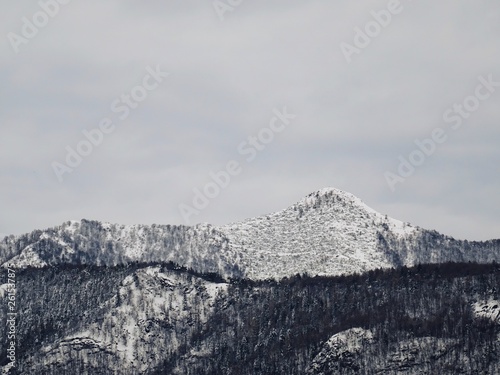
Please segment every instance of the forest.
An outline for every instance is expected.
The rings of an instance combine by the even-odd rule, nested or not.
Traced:
[[[330,277],[299,275],[285,279],[256,281],[241,279],[225,280],[216,274],[203,274],[171,263],[141,263],[110,267],[64,265],[20,270],[17,275],[17,362],[9,374],[252,374],[434,374],[491,374],[500,372],[498,316],[478,315],[475,306],[500,299],[500,268],[497,264],[451,263],[372,271],[357,275]],[[8,364],[5,339],[0,350],[0,366]],[[3,323],[6,318],[6,306],[4,302],[0,316]],[[2,324],[1,337],[6,338],[6,325]]]

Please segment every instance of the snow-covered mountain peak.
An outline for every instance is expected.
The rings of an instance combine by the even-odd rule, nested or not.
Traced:
[[[343,207],[347,209],[363,211],[367,214],[371,216],[385,217],[387,215],[383,215],[366,204],[359,198],[353,194],[333,187],[328,187],[309,194],[293,206],[310,209],[329,207]]]
[[[299,205],[303,205],[308,206],[313,205],[318,202],[321,203],[331,203],[342,202],[349,203],[347,202],[355,203],[361,205],[365,205],[362,201],[354,195],[348,192],[332,187],[327,187],[316,191],[309,194],[297,203]]]
[[[319,190],[308,195],[290,208],[295,210],[299,209],[302,213],[305,210],[318,210],[321,212],[328,210],[336,212],[340,214],[344,213],[349,215],[354,213],[358,216],[369,218],[373,224],[380,225],[390,230],[395,234],[401,236],[407,236],[415,233],[418,228],[412,225],[390,217],[377,211],[366,204],[359,198],[353,194],[333,187],[328,187]]]
[[[450,261],[465,261],[488,262],[500,259],[500,240],[481,243],[459,241],[391,218],[374,210],[354,195],[336,188],[325,188],[312,193],[281,211],[222,226],[215,226],[205,223],[194,226],[168,225],[117,224],[90,220],[68,221],[57,227],[34,231],[24,235],[7,237],[0,241],[0,265],[10,264],[20,268],[31,266],[38,267],[59,264],[80,264],[113,265],[135,262],[172,262],[203,273],[215,272],[226,277],[246,277],[254,279],[280,278],[302,273],[313,275],[334,275],[358,273],[377,268],[385,268],[422,263],[436,263]]]
[[[367,206],[362,200],[351,194],[336,188],[325,188],[310,194],[284,210],[224,226],[218,228],[229,240],[230,246],[242,254],[246,269],[250,277],[261,278],[263,274],[268,277],[275,275],[284,276],[297,273],[336,274],[357,272],[369,269],[375,265],[379,267],[390,267],[392,261],[386,254],[378,250],[381,233],[386,233],[393,237],[405,239],[414,236],[417,228],[381,214]]]
[[[332,187],[328,187],[316,191],[309,194],[296,203],[295,205],[305,208],[316,208],[320,205],[345,204],[349,204],[347,203],[352,202],[357,198],[355,196],[347,192]]]

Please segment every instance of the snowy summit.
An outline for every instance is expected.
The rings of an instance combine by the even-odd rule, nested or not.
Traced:
[[[67,222],[58,227],[19,236],[6,236],[0,244],[0,265],[8,263],[19,268],[30,266],[39,267],[59,263],[80,264],[113,265],[134,262],[173,262],[200,272],[214,272],[226,277],[245,277],[253,279],[280,278],[301,274],[318,275],[335,275],[359,273],[373,269],[415,265],[421,263],[464,262],[471,261],[482,263],[500,261],[500,241],[473,242],[461,241],[390,218],[375,211],[354,195],[335,188],[324,188],[308,195],[298,202],[281,211],[218,227],[207,224],[192,226],[158,225],[122,225],[85,220]]]

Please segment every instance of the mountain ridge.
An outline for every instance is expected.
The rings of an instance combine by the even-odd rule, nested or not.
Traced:
[[[227,278],[236,277],[245,277],[253,279],[282,278],[297,274],[324,275],[335,275],[359,273],[378,268],[389,268],[426,263],[440,263],[448,261],[471,261],[480,263],[500,261],[500,240],[480,241],[463,241],[389,217],[374,210],[353,194],[334,188],[323,188],[308,195],[283,210],[221,226],[199,224],[194,226],[174,225],[122,225],[83,219],[79,221],[68,221],[59,226],[22,235],[5,237],[0,243],[0,264],[23,268],[29,266],[40,267],[62,263],[79,264],[114,265],[135,262],[171,261],[201,272],[215,272]]]

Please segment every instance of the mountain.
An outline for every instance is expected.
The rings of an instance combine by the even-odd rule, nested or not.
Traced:
[[[461,241],[390,218],[374,211],[353,195],[336,189],[329,188],[317,191],[282,211],[223,226],[123,225],[84,220],[67,222],[57,227],[4,238],[0,243],[0,323],[0,372],[4,374],[77,375],[164,375],[218,375],[449,374],[500,374],[500,267],[495,263],[500,256],[500,241],[471,242]]]
[[[16,274],[16,366],[10,368],[4,339],[0,345],[0,368],[3,374],[77,375],[166,375],[266,375],[403,374],[407,375],[436,374],[500,374],[500,325],[497,318],[500,298],[500,268],[495,265],[448,264],[373,271],[357,276],[329,277],[294,277],[279,281],[217,280],[171,264],[135,264],[127,266],[57,266],[19,270]],[[7,338],[6,299],[2,298],[0,337]]]
[[[449,261],[487,263],[500,260],[500,239],[482,242],[456,240],[450,237],[390,218],[373,210],[352,194],[333,188],[326,188],[308,195],[297,203],[279,212],[219,227],[204,224],[191,227],[168,225],[120,225],[87,220],[67,222],[58,227],[19,236],[7,236],[0,244],[0,264],[7,263],[17,268],[61,264],[119,265],[134,262],[166,262],[171,261],[199,272],[215,272],[227,278],[242,277],[256,279],[281,278],[298,274],[321,275],[335,275],[359,273],[379,268],[388,268],[428,263],[441,263]]]
[[[86,220],[65,222],[61,226],[41,231],[37,230],[25,235],[5,237],[0,244],[0,263],[7,264],[15,268],[36,267],[65,264],[89,264],[99,266],[114,266],[132,263],[163,262],[172,262],[207,273],[216,272],[222,275],[234,277],[243,276],[238,266],[238,257],[230,247],[224,235],[209,225],[200,225],[196,227],[164,225],[120,225]]]

